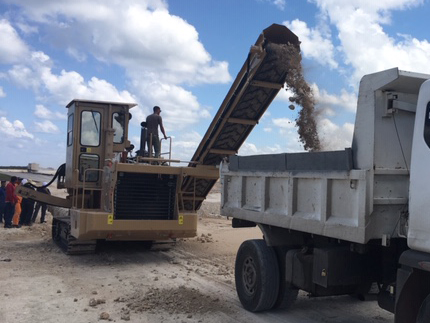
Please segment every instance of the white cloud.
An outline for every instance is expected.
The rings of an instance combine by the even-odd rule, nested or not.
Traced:
[[[273,124],[279,128],[280,128],[280,133],[283,134],[292,130],[295,130],[296,128],[294,120],[292,120],[288,118],[274,118],[276,119],[272,119]]]
[[[250,155],[272,154],[275,154],[285,152],[283,148],[278,144],[274,144],[273,146],[257,146],[256,144],[248,142],[245,142],[241,147],[238,153],[238,154],[243,156]]]
[[[23,42],[14,28],[10,24],[7,20],[3,19],[0,22],[0,34],[2,39],[0,43],[0,64],[9,64],[18,62],[25,58],[28,53],[28,49],[27,45]]]
[[[344,89],[342,89],[340,95],[329,94],[326,90],[320,90],[318,86],[314,82],[311,86],[314,96],[317,105],[319,109],[323,109],[332,108],[333,106],[337,106],[342,108],[350,112],[355,112],[357,105],[357,95],[354,93],[348,92]]]
[[[259,151],[256,145],[252,143],[245,142],[241,147],[239,151],[239,155],[255,155],[259,153]],[[261,155],[261,152],[260,153]]]
[[[19,120],[14,120],[16,121],[11,122],[5,117],[0,117],[0,133],[2,133],[2,138],[6,137],[9,138],[28,138],[32,139],[34,138],[33,134],[29,133],[25,128],[24,124]]]
[[[35,130],[36,132],[47,133],[56,134],[60,132],[59,128],[49,120],[45,120],[41,122],[34,122],[35,126]]]
[[[430,73],[430,59],[428,54],[430,50],[430,44],[428,40],[420,40],[409,35],[396,39],[390,36],[384,31],[383,25],[391,22],[391,10],[402,10],[423,4],[423,0],[383,0],[379,1],[367,0],[353,0],[346,2],[342,0],[314,0],[322,12],[338,30],[338,36],[340,43],[339,49],[343,54],[345,63],[352,67],[353,71],[350,78],[351,85],[356,86],[359,80],[363,75],[394,67],[398,67],[403,70],[418,71],[424,73]]]
[[[203,118],[209,118],[210,114],[207,108],[201,106],[194,94],[184,88],[182,84],[225,83],[231,80],[227,62],[214,60],[204,47],[195,28],[181,18],[170,14],[166,2],[154,0],[145,1],[129,0],[119,3],[108,3],[100,0],[90,1],[78,0],[72,4],[65,0],[47,0],[36,4],[26,1],[8,1],[18,7],[22,15],[28,20],[27,24],[44,30],[44,42],[54,44],[56,48],[61,48],[79,62],[86,62],[91,55],[102,64],[119,66],[127,74],[127,84],[134,93],[117,89],[109,82],[94,76],[88,82],[80,72],[63,70],[58,73],[54,68],[55,64],[47,55],[40,52],[34,54],[25,61],[9,70],[8,77],[16,84],[27,89],[33,89],[38,99],[47,102],[64,105],[74,98],[98,100],[108,100],[139,103],[139,107],[133,109],[133,123],[140,123],[151,110],[153,105],[161,105],[165,108],[163,113],[166,129],[183,129]]]
[[[170,14],[164,1],[147,1],[131,0],[119,2],[92,1],[78,0],[71,3],[66,0],[54,0],[35,3],[18,0],[12,3],[20,6],[28,18],[38,23],[51,27],[48,33],[45,37],[63,47],[71,53],[79,53],[85,50],[101,61],[115,63],[124,67],[132,78],[141,80],[143,75],[155,73],[159,81],[177,84],[185,82],[193,84],[199,83],[228,82],[231,78],[228,72],[228,63],[213,60],[199,40],[198,34],[194,27],[181,18]]]
[[[286,6],[286,0],[255,0],[261,3],[270,3],[275,6],[280,10],[284,10]]]
[[[297,152],[304,151],[302,143],[300,141],[299,136],[297,132],[297,128],[295,124],[295,121],[288,118],[276,118],[272,120],[274,126],[278,128],[280,134],[285,140],[286,147],[283,152]]]
[[[109,101],[130,102],[135,102],[135,100],[129,91],[118,91],[115,86],[104,80],[93,77],[86,83],[84,79],[80,74],[74,71],[67,72],[63,69],[59,75],[52,74],[51,71],[47,71],[41,76],[47,91],[54,96],[55,101],[65,105],[73,99],[85,99]]]
[[[329,38],[330,35],[323,35],[320,29],[312,29],[307,26],[306,22],[296,19],[290,22],[288,21],[284,22],[285,25],[298,36],[301,42],[300,46],[303,53],[304,57],[314,59],[321,64],[329,66],[331,68],[337,68],[338,64],[334,58],[334,46],[332,42]]]
[[[262,131],[268,132],[272,132],[272,128],[268,127],[266,127],[262,129],[264,130]]]
[[[189,132],[182,134],[176,138],[177,137],[173,138],[172,145],[172,159],[178,159],[182,161],[190,161],[202,138],[200,134],[195,131],[189,131]]]
[[[66,112],[62,113],[61,113],[57,111],[53,112],[44,106],[40,104],[37,104],[35,110],[34,115],[39,118],[44,119],[63,119],[63,120],[67,119],[67,117]]]
[[[340,126],[334,123],[328,119],[324,118],[325,119],[318,120],[318,131],[322,149],[326,151],[331,150],[342,150],[345,148],[351,147],[354,125],[350,123],[346,123]]]
[[[38,28],[34,26],[32,26],[24,22],[17,22],[16,25],[18,28],[22,33],[27,35],[31,34],[35,34],[38,32]]]
[[[351,147],[354,125],[350,123],[345,123],[340,126],[331,121],[327,118],[317,118],[317,128],[323,151],[324,150],[341,150],[347,147]],[[286,152],[297,152],[304,151],[303,146],[300,142],[297,132],[297,127],[295,126],[295,122],[287,118],[272,119],[274,125],[279,128],[279,132],[281,136],[286,139]]]
[[[27,89],[31,89],[36,92],[37,92],[41,84],[40,77],[34,69],[32,69],[36,67],[34,64],[33,68],[21,64],[19,65],[14,65],[7,73],[10,80],[18,86]]]
[[[280,10],[284,10],[286,5],[286,4],[285,0],[273,0],[273,4],[279,8]]]
[[[77,50],[76,48],[72,47],[69,46],[66,51],[68,54],[79,62],[85,62],[87,58],[87,55],[82,51]]]
[[[64,106],[74,99],[82,99],[125,102],[136,102],[136,100],[130,92],[126,91],[119,91],[113,84],[93,76],[89,81],[85,81],[84,77],[76,71],[67,71],[63,70],[58,74],[53,73],[51,66],[52,62],[46,54],[39,52],[33,52],[31,60],[32,64],[27,66],[25,65],[15,65],[8,73],[9,78],[17,85],[26,88],[31,88],[37,94],[39,99],[43,99]],[[61,116],[55,113],[56,117]]]
[[[0,86],[0,98],[5,97],[6,97],[6,93],[3,88],[4,87]]]
[[[152,113],[152,107],[156,105],[161,106],[163,120],[166,131],[179,130],[184,129],[198,122],[203,118],[209,118],[210,114],[208,110],[200,106],[195,96],[190,92],[178,86],[154,81],[147,84],[140,83],[135,85],[141,88],[136,88],[141,97],[146,95],[146,102],[148,102],[145,114]],[[135,113],[140,109],[134,109]],[[138,121],[143,121],[140,118]]]

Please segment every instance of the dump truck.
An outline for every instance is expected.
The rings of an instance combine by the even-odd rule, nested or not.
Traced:
[[[22,186],[17,187],[17,193],[24,197],[62,208],[54,216],[52,226],[52,238],[69,254],[94,253],[98,241],[147,241],[148,243],[197,236],[197,211],[211,189],[219,178],[219,164],[223,158],[236,153],[284,84],[287,74],[287,67],[278,63],[290,46],[298,46],[298,38],[284,26],[274,24],[263,30],[250,50],[243,65],[191,160],[181,167],[183,161],[171,159],[171,148],[160,158],[151,157],[151,152],[145,150],[146,134],[145,123],[142,123],[139,152],[133,157],[133,146],[128,138],[131,115],[130,110],[137,104],[116,102],[74,99],[67,106],[68,111],[66,145],[66,163],[61,166],[48,186],[57,180],[57,187],[67,189],[67,198],[50,196]],[[172,147],[172,142],[170,137],[169,145],[162,145]]]
[[[360,83],[352,146],[343,150],[247,156],[231,156],[222,162],[220,169],[222,189],[221,214],[232,218],[232,226],[236,228],[259,226],[264,238],[243,242],[236,255],[235,276],[237,294],[242,304],[248,311],[260,311],[291,306],[301,289],[313,296],[350,295],[365,295],[371,287],[377,293],[379,306],[394,313],[396,323],[430,322],[430,201],[429,197],[430,133],[430,75],[404,71],[394,68],[364,76]]]

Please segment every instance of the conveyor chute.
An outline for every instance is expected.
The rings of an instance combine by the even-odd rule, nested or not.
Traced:
[[[189,166],[195,168],[196,164],[205,165],[218,165],[224,157],[236,154],[239,149],[260,119],[285,82],[288,71],[288,65],[283,61],[288,55],[288,44],[299,47],[298,37],[283,25],[274,24],[264,30],[252,47],[244,64],[231,87],[196,151]],[[185,210],[198,209],[216,181],[212,179],[197,179],[185,178],[181,189],[184,194],[191,194],[201,199],[194,204],[185,202]]]

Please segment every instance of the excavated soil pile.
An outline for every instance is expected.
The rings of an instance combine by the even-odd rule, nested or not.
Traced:
[[[283,50],[278,52],[281,56],[278,61],[281,64],[286,64],[288,73],[286,78],[287,90],[291,90],[294,94],[289,100],[294,103],[302,107],[296,120],[296,124],[298,128],[298,132],[300,140],[303,144],[306,151],[321,151],[321,145],[318,134],[316,119],[315,102],[311,88],[304,79],[301,63],[301,58],[300,49],[292,44],[287,45],[276,45],[283,47]]]
[[[180,286],[177,288],[164,289],[156,288],[150,288],[150,290],[145,293],[138,292],[119,301],[125,302],[128,309],[137,313],[140,312],[150,312],[163,310],[171,315],[176,314],[186,314],[191,315],[197,313],[203,313],[212,312],[215,310],[226,312],[232,311],[222,303],[219,298],[204,294],[194,288],[188,288],[184,286]]]

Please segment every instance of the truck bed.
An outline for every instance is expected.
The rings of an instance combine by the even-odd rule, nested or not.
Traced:
[[[222,215],[252,222],[315,234],[360,243],[366,243],[372,239],[380,239],[385,235],[393,235],[400,207],[394,199],[385,199],[383,203],[370,199],[371,185],[368,186],[371,174],[368,170],[353,169],[351,148],[343,151],[304,153],[290,153],[271,155],[247,156],[232,156],[228,163],[223,163],[221,167],[222,198],[221,207]]]

